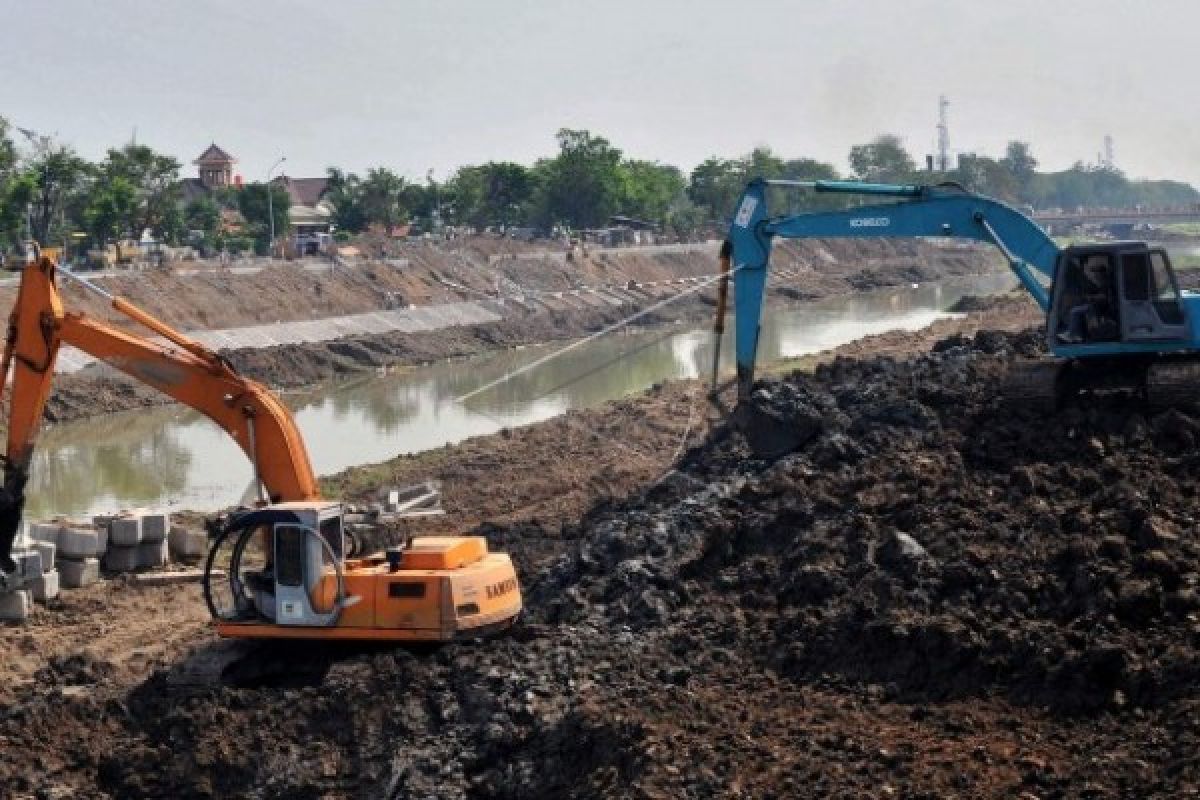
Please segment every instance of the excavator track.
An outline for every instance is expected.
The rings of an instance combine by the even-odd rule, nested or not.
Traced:
[[[1146,370],[1145,385],[1147,402],[1152,410],[1164,410],[1170,408],[1193,412],[1200,411],[1200,363],[1189,361],[1167,362],[1151,364]]]
[[[1061,382],[1063,363],[1053,359],[1046,358],[1013,362],[1009,367],[1002,389],[1003,400],[1006,404],[1034,409],[1045,412],[1053,412],[1060,402],[1062,389]]]

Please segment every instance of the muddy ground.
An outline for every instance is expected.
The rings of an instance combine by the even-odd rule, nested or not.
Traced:
[[[670,384],[619,404],[339,476],[328,488],[354,497],[399,477],[432,473],[445,478],[453,526],[474,526],[518,562],[528,608],[518,628],[503,638],[430,650],[333,651],[311,647],[278,653],[304,669],[270,685],[183,691],[166,686],[165,667],[208,638],[196,589],[150,590],[114,583],[69,595],[30,624],[1,631],[7,664],[0,721],[0,783],[15,796],[178,797],[656,797],[1184,797],[1199,794],[1200,547],[1195,540],[1198,416],[1174,410],[1155,414],[1130,398],[1102,395],[1044,416],[1002,402],[1001,381],[1008,363],[1041,350],[1038,334],[985,331],[944,337],[922,356],[842,356],[805,371],[764,380],[736,423],[700,402],[697,384]],[[901,354],[903,334],[887,340]]]
[[[180,329],[220,328],[291,319],[306,319],[390,308],[406,302],[425,303],[480,299],[478,292],[512,291],[513,286],[559,291],[583,285],[623,286],[630,280],[645,282],[709,275],[716,271],[715,252],[645,253],[634,250],[594,252],[566,260],[559,251],[535,250],[526,245],[476,237],[440,249],[415,244],[397,252],[405,262],[366,261],[329,272],[310,272],[297,265],[273,266],[251,276],[219,271],[185,275],[151,271],[97,281]],[[642,306],[599,308],[574,306],[567,300],[558,311],[512,311],[509,317],[497,323],[423,333],[351,338],[315,344],[229,351],[225,353],[243,373],[277,388],[296,388],[334,380],[365,370],[412,365],[517,346],[581,337],[625,317]],[[768,298],[775,307],[866,289],[980,274],[997,267],[994,253],[977,248],[937,247],[923,241],[787,242],[778,247],[772,264],[780,271]],[[110,370],[95,367],[57,379],[46,411],[47,420],[56,422],[168,402],[163,396]],[[712,319],[712,291],[664,308],[662,313],[640,320],[646,326]],[[113,321],[120,319],[103,302],[68,283],[62,287],[68,308]],[[12,289],[0,289],[0,306],[11,300]],[[445,281],[472,291],[455,291]]]

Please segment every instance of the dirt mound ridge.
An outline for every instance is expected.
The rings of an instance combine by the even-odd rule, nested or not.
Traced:
[[[87,707],[106,739],[93,762],[102,790],[114,796],[526,797],[1063,796],[1177,796],[1196,781],[1200,544],[1194,538],[1197,420],[1175,411],[1153,416],[1126,400],[1095,398],[1047,417],[1004,405],[999,389],[1008,361],[1039,350],[1038,334],[982,333],[946,340],[914,361],[838,359],[810,373],[760,383],[738,425],[723,426],[663,479],[633,497],[602,503],[577,524],[532,521],[485,529],[517,558],[526,590],[527,614],[510,637],[425,651],[385,650],[338,654],[311,684],[216,689],[181,698],[158,676],[134,691],[126,703]]]

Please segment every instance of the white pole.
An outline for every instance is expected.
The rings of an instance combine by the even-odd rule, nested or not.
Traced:
[[[283,163],[286,161],[286,156],[281,156],[267,172],[266,189],[267,193],[269,225],[270,236],[268,250],[268,258],[273,257],[273,249],[275,236],[273,210],[273,193],[271,183],[271,173]]]

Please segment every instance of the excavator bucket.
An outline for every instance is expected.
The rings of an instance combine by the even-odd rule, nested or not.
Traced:
[[[23,470],[10,468],[7,473],[4,484],[0,491],[0,571],[10,574],[16,571],[16,565],[11,556],[13,543],[20,529],[25,502],[25,486],[28,476]]]

